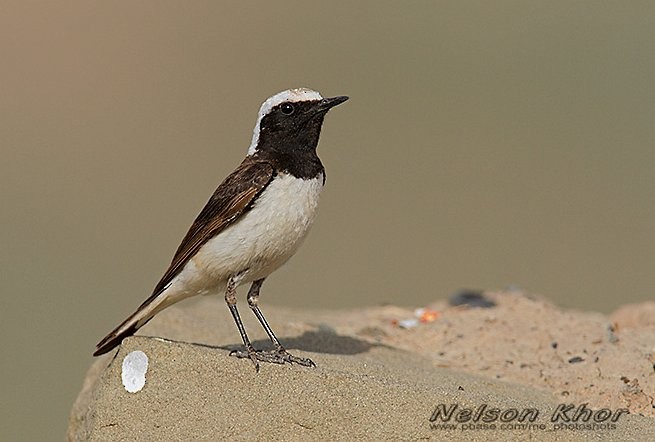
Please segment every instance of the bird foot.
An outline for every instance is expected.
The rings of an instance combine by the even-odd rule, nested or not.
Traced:
[[[294,356],[287,352],[284,348],[272,350],[255,350],[253,347],[246,350],[232,350],[229,355],[239,358],[249,358],[254,364],[257,372],[259,369],[259,361],[263,362],[280,364],[293,363],[308,367],[316,367],[315,363],[310,358],[302,358]]]

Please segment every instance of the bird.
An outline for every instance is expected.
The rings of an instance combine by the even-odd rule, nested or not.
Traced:
[[[310,367],[316,366],[312,359],[293,356],[282,345],[265,319],[258,302],[261,288],[266,278],[291,258],[300,246],[315,220],[320,194],[325,183],[325,169],[316,152],[324,119],[330,109],[348,100],[348,96],[323,97],[319,92],[306,88],[295,88],[280,92],[266,99],[261,106],[246,157],[240,164],[216,189],[187,232],[176,251],[169,266],[148,298],[126,319],[97,344],[94,356],[105,354],[121,344],[123,339],[132,335],[165,308],[191,296],[224,292],[225,300],[239,332],[245,349],[232,351],[230,355],[251,360],[258,372],[260,362],[283,364],[290,363]],[[272,342],[273,350],[256,350],[251,343],[237,309],[237,287],[251,283],[247,296],[247,303]]]

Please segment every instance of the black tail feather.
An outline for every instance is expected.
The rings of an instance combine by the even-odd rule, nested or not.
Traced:
[[[138,322],[136,321],[129,327],[119,333],[119,330],[127,323],[133,320],[134,315],[132,315],[101,340],[96,346],[96,350],[94,351],[93,356],[98,356],[106,353],[110,351],[121,344],[122,340],[132,335],[143,325],[148,322],[149,319],[139,326],[137,326]]]

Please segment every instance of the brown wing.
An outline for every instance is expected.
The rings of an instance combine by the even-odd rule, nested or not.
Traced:
[[[152,295],[131,315],[97,344],[94,356],[106,353],[121,343],[124,338],[131,335],[151,319],[152,315],[143,315],[143,308],[155,300],[158,296],[182,269],[185,265],[207,241],[227,227],[250,209],[257,196],[262,192],[273,177],[273,168],[269,163],[248,157],[237,169],[221,183],[194,222],[177,250],[169,267],[155,288]]]
[[[253,202],[273,178],[273,167],[266,162],[247,157],[234,172],[225,179],[215,191],[188,231],[177,250],[169,267],[155,288],[152,295],[142,305],[147,304],[164,290],[164,289],[182,269],[186,264],[207,241],[231,224],[251,208]]]

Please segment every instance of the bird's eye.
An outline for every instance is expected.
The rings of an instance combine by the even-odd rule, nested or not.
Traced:
[[[281,105],[281,112],[285,115],[291,115],[294,111],[295,110],[294,106],[290,103],[285,103]]]

